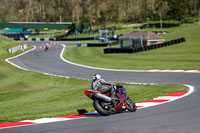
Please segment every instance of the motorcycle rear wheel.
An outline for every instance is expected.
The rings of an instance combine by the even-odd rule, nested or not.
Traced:
[[[111,106],[107,105],[105,106],[103,105],[107,103],[101,100],[94,100],[93,105],[96,111],[103,116],[108,116],[112,113],[112,109]]]
[[[126,98],[127,106],[128,111],[133,112],[135,112],[137,109],[135,103],[128,97]]]

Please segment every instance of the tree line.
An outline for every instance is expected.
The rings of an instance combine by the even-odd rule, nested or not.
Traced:
[[[126,23],[145,22],[149,20],[157,21],[158,20],[162,22],[164,20],[176,20],[180,22],[200,17],[200,0],[0,0],[0,21],[3,22],[12,21],[35,22],[63,22],[86,23],[92,23],[92,20],[96,20],[96,24],[113,23]]]

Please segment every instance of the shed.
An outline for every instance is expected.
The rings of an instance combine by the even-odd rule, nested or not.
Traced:
[[[166,40],[162,37],[161,37],[158,35],[152,32],[144,31],[135,31],[120,37],[120,47],[123,48],[138,48],[146,46],[155,45],[161,43],[162,43]]]

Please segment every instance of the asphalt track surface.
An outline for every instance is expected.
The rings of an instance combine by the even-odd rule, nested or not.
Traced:
[[[151,83],[157,83],[164,84],[162,83],[175,84],[186,84],[191,85],[195,88],[193,93],[190,95],[181,99],[168,103],[160,105],[139,110],[133,113],[125,113],[117,114],[105,117],[100,116],[74,120],[43,124],[1,129],[0,133],[123,133],[190,133],[200,133],[200,74],[196,73],[164,72],[144,72],[114,71],[102,70],[86,68],[70,64],[65,62],[60,58],[60,54],[64,46],[58,45],[52,46],[48,51],[40,50],[39,49],[40,46],[44,46],[44,43],[37,43],[33,43],[36,47],[36,49],[21,56],[10,60],[10,62],[29,70],[33,71],[49,73],[57,75],[70,76],[68,77],[76,78],[91,79],[93,74],[97,73],[101,74],[104,78],[111,81],[126,82]]]

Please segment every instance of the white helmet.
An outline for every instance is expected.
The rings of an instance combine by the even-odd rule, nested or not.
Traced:
[[[96,74],[93,76],[93,80],[101,79],[101,75],[100,74]]]

